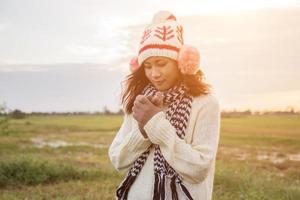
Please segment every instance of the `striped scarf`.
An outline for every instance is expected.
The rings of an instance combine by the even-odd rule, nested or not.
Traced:
[[[165,182],[166,178],[170,178],[170,186],[172,194],[172,200],[178,200],[178,195],[176,189],[176,183],[189,200],[193,199],[187,189],[184,185],[182,179],[179,175],[168,163],[163,156],[160,149],[159,145],[153,144],[136,159],[130,168],[125,178],[117,189],[116,192],[116,198],[119,200],[126,200],[128,195],[129,190],[131,186],[140,172],[145,163],[150,152],[151,147],[154,146],[154,174],[155,178],[153,196],[153,200],[166,200],[166,195],[165,188],[166,190]],[[192,95],[189,94],[186,86],[182,83],[179,83],[174,86],[163,93],[163,101],[164,105],[168,105],[166,113],[166,118],[176,130],[176,134],[182,139],[184,138],[187,125],[191,110],[191,107],[193,99]],[[150,96],[155,96],[157,90],[150,82],[142,92],[143,95]]]

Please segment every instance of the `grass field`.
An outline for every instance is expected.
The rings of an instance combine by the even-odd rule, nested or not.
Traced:
[[[120,182],[124,174],[119,174],[115,171],[108,158],[108,147],[122,122],[122,116],[103,116],[82,115],[78,116],[39,116],[16,120],[10,120],[9,126],[11,131],[7,134],[0,134],[0,199],[96,199],[106,200],[113,199],[115,188]],[[222,118],[221,125],[221,135],[217,159],[213,200],[300,200],[300,116],[289,116],[251,116]]]

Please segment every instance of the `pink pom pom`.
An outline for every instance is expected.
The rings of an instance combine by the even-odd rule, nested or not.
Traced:
[[[180,50],[179,52],[178,59],[178,67],[180,70],[182,74],[195,74],[199,67],[200,63],[200,55],[199,51],[195,47],[188,45],[183,45]]]
[[[130,62],[130,70],[132,73],[136,71],[137,69],[138,71],[139,66],[138,61],[138,57],[136,56],[132,58]]]

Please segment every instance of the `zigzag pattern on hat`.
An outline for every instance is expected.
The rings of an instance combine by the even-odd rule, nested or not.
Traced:
[[[178,55],[180,48],[184,43],[183,36],[183,28],[181,24],[179,24],[175,16],[171,12],[167,11],[158,11],[154,16],[150,25],[146,27],[142,35],[139,48],[138,59],[138,63],[140,67],[143,62],[148,58],[152,56],[161,56],[168,57],[172,59],[177,60]]]

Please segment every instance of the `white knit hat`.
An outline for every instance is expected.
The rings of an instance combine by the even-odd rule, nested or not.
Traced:
[[[152,56],[161,56],[168,57],[172,59],[177,60],[179,51],[181,47],[184,43],[183,36],[183,27],[178,23],[176,18],[171,12],[163,10],[155,13],[153,18],[151,24],[146,27],[141,38],[140,43],[138,55],[138,65],[141,66],[144,60]]]
[[[130,61],[130,69],[132,73],[138,70],[146,59],[152,56],[162,56],[170,58],[178,61],[178,67],[182,74],[192,74],[196,73],[199,67],[200,63],[200,53],[197,48],[191,45],[184,44],[183,33],[183,26],[179,24],[175,16],[171,12],[162,10],[156,13],[153,18],[151,24],[146,27],[143,33],[140,43],[138,55],[133,57]]]

